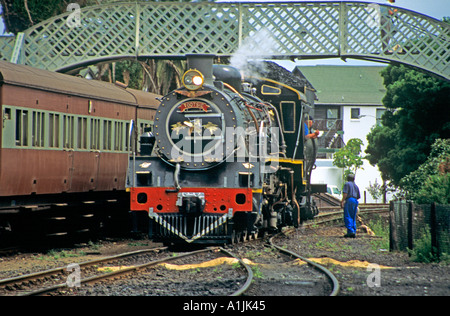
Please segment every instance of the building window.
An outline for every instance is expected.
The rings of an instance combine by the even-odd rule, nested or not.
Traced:
[[[376,110],[376,122],[377,126],[381,126],[382,124],[382,120],[381,118],[386,111],[386,109],[378,108]]]
[[[360,117],[360,108],[351,108],[351,119],[359,119]]]
[[[335,108],[330,108],[328,109],[327,110],[327,114],[326,112],[327,117],[325,118],[330,119],[338,119],[339,117],[339,109]]]

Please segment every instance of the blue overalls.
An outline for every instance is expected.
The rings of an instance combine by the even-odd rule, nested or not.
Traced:
[[[348,235],[352,235],[356,234],[356,217],[358,205],[358,200],[355,198],[351,197],[346,200],[346,201],[344,205],[344,220]]]
[[[355,237],[356,231],[356,217],[358,206],[358,199],[360,198],[360,194],[358,186],[352,181],[348,181],[344,186],[343,193],[347,194],[347,198],[344,205],[344,219],[345,225],[347,229],[347,233],[346,237]]]

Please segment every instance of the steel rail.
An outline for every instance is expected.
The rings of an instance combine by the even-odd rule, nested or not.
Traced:
[[[315,268],[326,275],[329,279],[331,281],[333,290],[329,296],[337,296],[339,292],[340,288],[340,287],[339,283],[337,279],[328,269],[323,266],[304,257],[296,253],[278,246],[273,243],[273,237],[274,239],[277,235],[270,237],[269,242],[270,246],[271,246],[277,249],[281,252],[285,253],[291,256],[299,259],[314,267]]]
[[[246,264],[239,258],[230,252],[222,248],[210,247],[207,248],[173,256],[169,256],[161,259],[156,260],[139,265],[103,274],[90,277],[80,280],[80,284],[85,284],[94,283],[101,280],[124,275],[128,274],[157,265],[161,263],[177,260],[181,258],[191,256],[202,253],[219,250],[235,258],[246,268],[248,275],[247,280],[242,287],[238,290],[231,294],[231,296],[238,296],[243,294],[248,288],[253,278],[253,273],[250,267]],[[41,289],[35,291],[24,293],[19,296],[36,296],[41,295],[55,291],[59,289],[66,288],[68,285],[65,283],[52,286]]]
[[[8,285],[26,281],[31,280],[42,278],[60,273],[64,273],[67,269],[67,267],[60,267],[56,268],[15,277],[0,280],[0,286],[4,287]],[[167,247],[156,247],[158,248],[144,249],[135,251],[107,257],[102,258],[94,260],[78,263],[79,266],[84,268],[106,262],[117,260],[128,257],[140,254],[163,250],[167,249]]]
[[[234,255],[234,254],[223,248],[220,248],[221,251],[233,257],[238,260],[241,265],[244,266],[247,271],[248,275],[247,279],[243,286],[232,294],[229,296],[239,296],[246,292],[251,284],[253,279],[253,272],[250,266],[247,264],[240,258]]]
[[[304,224],[304,226],[310,226],[322,224],[342,219],[343,217],[343,211],[341,208],[340,210],[334,211],[329,211],[329,212],[316,215],[314,219]],[[358,211],[358,215],[361,214],[369,214],[386,213],[390,212],[388,208],[381,207],[383,208],[363,208]]]
[[[161,263],[176,260],[185,257],[191,256],[196,254],[215,250],[212,248],[207,248],[205,249],[199,250],[182,254],[174,257],[167,257],[160,259],[152,261],[139,265],[118,270],[103,274],[90,277],[80,280],[80,284],[85,284],[92,283],[96,282],[100,280],[118,276],[132,273]],[[35,296],[40,295],[54,291],[58,289],[68,287],[67,283],[63,283],[57,285],[22,294],[21,296]]]

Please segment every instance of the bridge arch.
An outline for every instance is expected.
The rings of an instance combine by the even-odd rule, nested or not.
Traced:
[[[225,3],[203,2],[198,3],[162,2],[141,3],[137,2],[127,2],[87,7],[56,16],[32,27],[0,45],[1,58],[47,70],[61,71],[104,60],[128,57],[166,57],[175,58],[190,53],[211,53],[221,56],[231,56],[239,49],[244,49],[249,45],[249,55],[282,59],[351,58],[385,62],[396,62],[418,67],[450,81],[450,25],[419,13],[396,7],[363,2],[347,2]],[[263,44],[267,44],[262,51],[257,49]],[[264,39],[260,41],[254,40],[262,35]]]

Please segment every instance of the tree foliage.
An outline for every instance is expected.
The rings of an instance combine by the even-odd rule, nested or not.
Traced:
[[[85,0],[72,1],[68,0],[1,0],[3,10],[2,14],[4,18],[6,32],[18,33],[23,31],[30,27],[54,16],[65,12],[69,3],[78,3],[82,8],[93,1]]]
[[[3,10],[2,16],[3,15],[5,24],[6,32],[11,32],[16,34],[23,31],[32,26],[52,17],[67,11],[67,8],[70,3],[75,3],[79,4],[81,8],[87,6],[98,5],[116,2],[123,2],[123,0],[0,0]],[[165,2],[172,1],[174,0],[155,0],[150,2]],[[179,0],[179,2],[191,2],[191,0]],[[148,0],[137,0],[135,1],[148,2]]]
[[[388,108],[382,118],[382,126],[374,127],[367,137],[369,143],[366,150],[367,158],[372,165],[377,164],[384,179],[391,180],[394,185],[399,185],[402,178],[415,170],[425,161],[431,150],[431,146],[437,138],[450,138],[450,122],[448,118],[448,97],[450,93],[450,83],[402,65],[390,65],[382,73],[387,91],[382,103]]]
[[[441,204],[450,204],[450,180],[449,176],[450,168],[450,139],[437,139],[433,145],[432,144],[431,152],[425,163],[421,164],[417,169],[402,179],[400,184],[407,193],[408,197],[420,204],[425,204],[435,202]]]
[[[333,164],[338,167],[344,169],[344,179],[346,179],[347,175],[351,173],[356,174],[357,169],[364,169],[361,167],[363,164],[363,158],[361,155],[361,147],[363,144],[363,140],[356,138],[352,138],[347,142],[345,146],[339,149],[339,151],[334,154],[333,160]]]
[[[103,62],[96,65],[98,70],[94,79],[112,82],[116,80],[125,83],[131,88],[147,91],[163,95],[167,94],[171,90],[181,85],[181,77],[185,70],[186,65],[185,61],[179,60],[155,60],[151,59],[141,60],[136,60],[124,59],[106,63]],[[7,32],[17,33],[22,31],[56,15],[61,14],[67,11],[67,6],[71,3],[77,3],[81,7],[117,2],[121,0],[14,0],[0,0],[3,8],[3,15]],[[137,0],[140,1],[149,2],[145,0]]]

